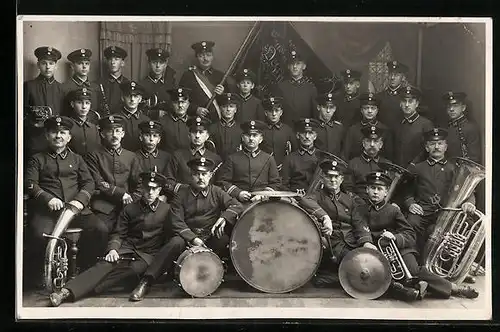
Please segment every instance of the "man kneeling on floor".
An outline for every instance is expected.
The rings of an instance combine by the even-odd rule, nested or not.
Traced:
[[[155,257],[153,262],[148,268],[139,284],[131,295],[130,301],[140,301],[144,298],[153,282],[166,272],[185,249],[187,245],[210,247],[222,260],[229,257],[228,247],[230,230],[225,226],[232,226],[243,211],[243,207],[236,198],[232,197],[220,188],[210,184],[215,164],[212,160],[202,157],[197,157],[188,161],[187,165],[191,169],[192,177],[190,185],[179,189],[177,195],[171,203],[170,219],[174,235]]]
[[[68,282],[61,290],[52,293],[49,298],[52,306],[59,306],[62,302],[79,300],[92,292],[98,294],[116,285],[120,282],[129,279],[132,283],[137,282],[153,260],[153,256],[162,248],[166,239],[166,234],[170,231],[170,227],[166,222],[169,209],[169,205],[159,200],[159,195],[166,182],[166,178],[161,174],[154,172],[144,172],[140,174],[143,190],[142,199],[138,201],[125,206],[119,216],[114,230],[110,235],[110,239],[108,243],[108,252],[103,261],[100,261],[95,265]]]

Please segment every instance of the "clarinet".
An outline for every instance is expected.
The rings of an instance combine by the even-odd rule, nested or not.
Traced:
[[[111,114],[109,105],[108,104],[104,89],[102,84],[99,84],[102,97],[102,102],[104,109],[106,113],[106,116],[109,116]]]

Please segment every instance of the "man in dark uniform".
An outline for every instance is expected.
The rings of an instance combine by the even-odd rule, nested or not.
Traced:
[[[293,125],[293,122],[301,118],[313,118],[315,117],[317,89],[309,77],[304,77],[304,71],[307,67],[306,60],[298,51],[293,49],[287,56],[287,60],[289,75],[289,79],[284,80],[277,85],[273,90],[274,94],[283,97],[284,115],[283,121],[289,125]]]
[[[32,106],[49,106],[52,110],[52,115],[57,115],[62,114],[65,94],[62,84],[55,79],[54,75],[57,68],[57,62],[62,56],[60,51],[51,47],[40,47],[34,50],[34,55],[38,58],[37,65],[40,72],[38,76],[35,79],[24,82],[23,92],[24,94],[24,108]]]
[[[337,156],[340,156],[346,128],[344,126],[341,122],[335,119],[334,115],[337,109],[333,93],[327,93],[318,96],[316,99],[317,103],[318,117],[320,124],[319,128],[317,129],[318,137],[316,141],[316,146],[321,150],[328,152]]]
[[[241,99],[238,95],[231,93],[223,93],[222,95],[215,97],[221,110],[221,118],[220,122],[214,123],[210,126],[209,131],[211,140],[214,144],[218,155],[224,160],[231,154],[235,152],[239,149],[241,149],[241,137],[242,131],[240,127],[240,122],[235,121],[235,115],[240,113]]]
[[[107,75],[98,81],[99,86],[99,90],[93,92],[98,94],[99,104],[94,107],[99,108],[99,112],[102,117],[110,115],[112,111],[118,109],[122,104],[120,84],[129,81],[129,79],[123,75],[122,71],[125,64],[125,60],[128,55],[124,49],[117,46],[108,46],[103,52],[107,69]]]
[[[415,248],[415,231],[405,218],[400,209],[386,202],[385,198],[392,179],[387,175],[381,172],[374,172],[367,175],[366,180],[367,186],[368,202],[359,207],[360,214],[366,220],[371,232],[370,242],[379,244],[379,239],[384,239],[380,245],[383,250],[392,240],[400,253],[403,261],[414,280],[412,280],[407,275],[403,282],[393,280],[389,292],[394,292],[394,297],[400,297],[406,301],[423,300],[428,288],[434,296],[447,299],[452,295],[470,298],[475,298],[479,295],[476,290],[468,286],[459,287],[443,278],[430,273],[427,268],[419,266],[416,256],[417,252]]]
[[[168,108],[170,100],[170,95],[166,92],[175,88],[176,86],[175,70],[168,65],[170,54],[169,52],[161,48],[154,48],[146,51],[149,67],[149,75],[138,83],[145,88],[145,98],[150,98],[154,95],[157,99],[158,104],[158,108],[149,111],[147,115],[156,120],[165,115],[165,110]]]
[[[50,112],[47,108],[36,107],[34,108],[29,108],[27,111],[26,117],[24,120],[23,134],[24,138],[23,145],[24,143],[24,155],[25,161],[30,157],[36,153],[41,152],[47,149],[48,143],[45,135],[46,133],[44,126],[45,120],[52,116]]]
[[[362,141],[364,136],[361,130],[364,127],[378,126],[384,131],[384,145],[380,153],[383,156],[390,160],[392,160],[394,140],[393,133],[384,123],[378,120],[380,105],[380,100],[372,93],[366,93],[359,96],[360,105],[361,121],[353,125],[347,130],[342,151],[343,157],[347,160],[357,157],[362,154]]]
[[[187,123],[189,128],[190,148],[186,149],[180,149],[174,152],[170,161],[167,165],[165,173],[167,180],[167,190],[177,193],[182,185],[188,186],[191,179],[191,171],[187,164],[187,162],[195,157],[204,157],[214,162],[218,165],[220,164],[222,160],[216,153],[206,149],[205,145],[209,137],[208,129],[209,123],[208,119],[200,117],[189,118]]]
[[[167,91],[169,92],[172,103],[172,109],[163,117],[158,121],[162,124],[163,130],[163,139],[160,145],[160,148],[171,154],[180,149],[189,148],[190,146],[189,131],[186,123],[188,118],[188,109],[190,106],[190,90],[180,86],[179,88]]]
[[[447,130],[439,128],[434,128],[424,135],[426,143],[425,148],[428,154],[428,159],[410,167],[409,170],[416,175],[416,179],[415,184],[405,200],[405,207],[409,210],[408,221],[416,231],[417,247],[422,259],[426,256],[424,249],[425,244],[434,230],[435,224],[442,207],[446,205],[452,181],[457,169],[455,164],[448,161],[446,157],[447,145]],[[466,201],[460,203],[463,211],[468,214],[474,213],[476,209],[474,193],[464,200]]]
[[[386,89],[377,94],[376,98],[381,102],[382,107],[379,116],[380,121],[389,127],[392,132],[396,132],[403,118],[400,109],[400,93],[402,93],[407,84],[407,80],[406,76],[408,72],[408,67],[405,65],[397,61],[388,61],[387,65],[389,73],[389,84]]]
[[[252,120],[240,125],[243,132],[242,137],[242,141],[243,149],[230,155],[224,162],[219,172],[219,176],[216,183],[229,194],[242,202],[247,202],[259,200],[263,197],[257,196],[252,196],[251,191],[262,190],[278,190],[281,186],[281,180],[274,157],[266,152],[260,150],[259,146],[263,140],[263,136],[262,132],[266,128],[266,124],[257,120]]]
[[[42,269],[44,249],[47,242],[42,233],[51,234],[62,211],[66,204],[71,204],[80,211],[71,223],[71,227],[79,227],[84,229],[84,237],[88,233],[98,240],[106,239],[105,227],[91,212],[87,207],[95,187],[93,179],[87,166],[81,156],[68,149],[67,145],[71,138],[70,131],[74,121],[66,117],[51,117],[45,121],[46,138],[48,142],[48,149],[31,157],[27,163],[25,179],[25,190],[29,197],[30,215],[29,226],[33,240],[29,246],[36,258],[32,263],[39,269],[38,274]],[[81,257],[81,263],[85,263],[89,253],[93,251],[93,246],[84,246],[83,251],[85,257]],[[89,242],[82,239],[82,243],[89,244]],[[94,250],[94,259],[96,254]]]
[[[238,107],[238,111],[236,115],[236,120],[239,124],[253,119],[264,120],[264,110],[262,104],[262,100],[256,97],[251,91],[255,88],[256,76],[250,69],[244,68],[241,72],[237,73],[235,78],[241,99],[241,103]]]
[[[423,138],[424,134],[433,128],[432,122],[425,117],[419,114],[418,110],[421,94],[419,90],[410,86],[408,86],[399,92],[400,99],[400,107],[404,117],[395,135],[396,139],[394,158],[395,162],[399,165],[406,168],[411,163],[415,164],[425,159],[424,147],[425,143]]]
[[[362,73],[356,70],[346,69],[340,73],[342,80],[343,89],[339,90],[339,96],[336,97],[336,101],[337,111],[335,115],[338,120],[343,124],[345,128],[348,128],[356,123],[360,121],[359,104],[360,88],[361,84],[360,81]]]
[[[100,134],[102,138],[102,145],[99,149],[89,153],[85,156],[85,160],[94,180],[97,191],[93,196],[90,205],[93,211],[106,225],[109,232],[113,230],[119,213],[125,205],[132,203],[134,194],[133,181],[133,175],[138,174],[139,165],[135,153],[122,148],[121,141],[125,135],[123,122],[123,118],[117,115],[112,115],[102,118],[99,122]]]
[[[477,125],[469,120],[464,112],[466,112],[466,94],[462,92],[451,92],[451,91],[442,96],[446,104],[447,113],[449,118],[448,127],[448,135],[447,139],[448,145],[447,155],[449,158],[460,157],[467,158],[478,163],[481,163],[481,142],[480,133]]]
[[[92,51],[89,49],[85,49],[81,48],[72,52],[66,57],[70,61],[73,72],[72,77],[63,84],[63,90],[65,95],[64,110],[65,114],[67,115],[71,114],[70,96],[70,92],[85,87],[93,92],[91,102],[91,106],[93,111],[100,107],[98,97],[99,87],[96,82],[91,82],[88,77],[91,67],[91,61]],[[96,123],[97,119],[98,118],[94,117],[91,120]]]
[[[220,111],[219,106],[215,100],[207,110],[206,105],[214,93],[220,95],[224,92],[235,92],[235,90],[227,80],[222,86],[221,83],[224,73],[212,67],[212,63],[214,58],[213,48],[216,44],[212,41],[200,41],[190,46],[195,51],[195,55],[197,60],[197,65],[189,67],[189,70],[183,74],[179,82],[179,86],[187,88],[191,90],[191,96],[190,115],[196,115],[209,118],[213,122],[217,122],[220,118]]]
[[[67,301],[77,301],[92,293],[99,294],[123,281],[130,281],[131,285],[136,283],[152,262],[154,256],[165,242],[166,237],[171,228],[166,222],[169,209],[169,205],[158,199],[165,179],[162,175],[155,172],[145,172],[141,174],[143,186],[143,192],[142,199],[126,206],[121,212],[116,225],[107,244],[107,253],[104,259],[65,284],[64,288],[51,294],[49,298],[52,306],[56,307]]]
[[[122,92],[122,107],[112,113],[121,115],[124,119],[123,124],[125,135],[121,144],[123,148],[134,152],[140,149],[140,142],[139,138],[140,134],[139,125],[142,122],[151,120],[138,108],[145,92],[143,87],[134,81],[126,81],[119,85]]]
[[[188,166],[191,170],[191,176],[190,185],[182,188],[172,201],[170,215],[171,225],[174,236],[168,240],[161,250],[154,258],[153,262],[146,271],[142,279],[131,295],[130,300],[135,301],[141,301],[147,293],[151,284],[163,274],[181,254],[188,244],[192,245],[210,247],[223,261],[229,257],[228,247],[230,230],[243,210],[243,206],[234,198],[218,187],[210,184],[215,163],[204,157],[196,157],[188,161]]]
[[[283,99],[280,97],[270,96],[262,101],[263,104],[265,117],[266,127],[263,131],[263,143],[260,148],[267,153],[273,153],[273,156],[278,166],[278,170],[281,170],[284,157],[296,149],[297,144],[295,136],[292,129],[289,125],[282,122],[283,108]]]
[[[89,152],[93,151],[99,148],[101,144],[101,139],[97,125],[89,121],[88,117],[91,106],[91,97],[93,92],[84,87],[71,91],[69,98],[72,111],[71,117],[75,124],[71,130],[72,139],[69,143],[69,147],[75,152],[83,156]]]

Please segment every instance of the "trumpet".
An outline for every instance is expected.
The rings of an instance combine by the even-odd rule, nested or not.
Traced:
[[[403,281],[406,283],[410,282],[416,278],[412,275],[404,262],[400,252],[396,245],[395,241],[391,239],[387,239],[381,236],[378,240],[377,245],[381,253],[386,257],[389,262],[391,275],[395,281]],[[383,241],[387,241],[389,243],[384,244]]]

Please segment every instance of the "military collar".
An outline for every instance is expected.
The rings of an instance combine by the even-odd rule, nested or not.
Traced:
[[[149,204],[145,199],[141,199],[141,205],[143,209],[149,209],[154,212],[156,211],[160,203],[160,200],[158,199],[156,199],[153,203]]]
[[[81,127],[84,126],[90,127],[90,123],[89,123],[88,119],[83,120],[75,116],[72,117],[72,118],[75,123],[79,126]]]
[[[387,91],[389,95],[394,95],[392,96],[398,95],[400,90],[402,87],[401,83],[398,87],[394,88],[390,87],[390,84],[387,88],[386,91]]]
[[[109,74],[108,80],[111,82],[116,82],[120,84],[123,82],[123,78],[124,78],[122,74],[119,74],[121,75],[117,77],[113,76],[115,75]]]
[[[360,157],[368,163],[372,161],[373,161],[377,163],[379,162],[379,158],[378,154],[377,156],[372,158],[367,155],[367,154],[363,152]]]
[[[54,159],[57,159],[58,155],[61,159],[65,159],[67,157],[69,148],[65,148],[63,151],[58,154],[53,151],[48,152],[48,155]]]
[[[209,68],[202,70],[204,69],[198,68],[201,72],[203,75],[210,74],[210,76],[213,72],[214,71],[212,67],[209,67]]]
[[[163,84],[164,84],[164,76],[163,74],[160,78],[156,79],[151,76],[151,74],[149,74],[148,77],[154,84],[158,84],[156,83],[160,82]]]
[[[291,76],[289,80],[292,85],[298,85],[308,82],[308,79],[304,76],[302,76],[302,77],[298,79],[295,79],[292,77]]]
[[[250,98],[251,100],[252,94],[253,93],[249,93],[246,97],[242,95],[241,96],[241,92],[239,95],[241,99],[245,102],[249,100]]]
[[[140,113],[141,112],[137,109],[134,113],[130,112],[131,111],[124,107],[123,106],[122,112],[124,116],[128,119],[130,119],[132,116],[136,118],[137,119],[139,119]]]
[[[402,124],[406,123],[407,122],[411,124],[416,121],[419,117],[420,116],[418,112],[413,113],[410,117],[406,118],[406,117],[402,120]]]
[[[75,75],[73,75],[71,79],[79,86],[91,87],[90,86],[90,82],[87,76],[86,80],[83,80],[79,77]]]
[[[438,164],[445,165],[447,163],[447,159],[445,158],[444,157],[439,160],[436,160],[430,157],[425,161],[431,166],[435,166],[433,165]]]
[[[374,210],[378,211],[383,208],[386,204],[386,201],[384,200],[380,201],[382,202],[376,203],[375,203],[370,200],[369,201],[369,202],[371,206],[371,208],[376,209]]]
[[[156,149],[152,152],[144,151],[146,150],[142,149],[140,151],[142,155],[146,158],[150,158],[148,157],[153,156],[155,159],[158,156],[159,152],[159,151],[160,150]]]
[[[198,191],[192,190],[195,188],[191,187],[191,192],[194,197],[199,197],[197,196],[201,193],[206,199],[207,195],[208,197],[209,191],[210,186],[206,186],[208,187],[203,190]]]
[[[310,155],[312,155],[316,152],[316,148],[314,146],[310,149],[305,149],[301,146],[298,151],[300,155],[304,155],[306,153]]]
[[[267,122],[268,127],[269,129],[273,129],[273,127],[277,129],[280,129],[282,127],[282,123],[281,120],[276,123],[271,123]]]
[[[186,123],[188,118],[188,114],[186,113],[185,115],[181,117],[177,117],[172,111],[170,114],[170,115],[173,121],[176,122],[180,120],[185,123]]]
[[[262,150],[258,149],[252,152],[248,151],[247,149],[243,148],[242,151],[245,155],[250,156],[254,158],[258,155],[261,151]]]
[[[123,149],[120,145],[120,147],[116,149],[105,147],[104,148],[110,155],[114,155],[116,153],[117,155],[121,155],[121,154],[123,150]]]
[[[376,119],[368,121],[361,120],[360,122],[362,126],[362,127],[371,126],[377,126],[378,124],[378,120]]]
[[[327,197],[328,197],[333,201],[337,201],[339,200],[341,196],[341,192],[340,189],[337,193],[333,193],[326,189],[324,186],[323,191]]]
[[[359,90],[355,95],[351,95],[345,94],[344,96],[344,100],[348,102],[352,101],[358,98],[360,95]]]
[[[36,78],[43,81],[49,84],[51,84],[55,82],[55,79],[53,75],[50,79],[49,77],[49,79],[42,75],[42,74],[38,74],[40,75]]]
[[[197,149],[195,149],[191,147],[190,150],[192,156],[195,156],[197,152],[198,154],[199,152],[200,156],[203,156],[205,154],[206,150],[204,147]]]
[[[455,126],[455,127],[466,122],[467,120],[467,119],[464,113],[460,117],[454,120],[449,121],[449,126]]]
[[[226,127],[233,127],[235,123],[235,120],[233,119],[228,122],[227,122],[223,119],[221,118],[220,122],[221,126]]]

